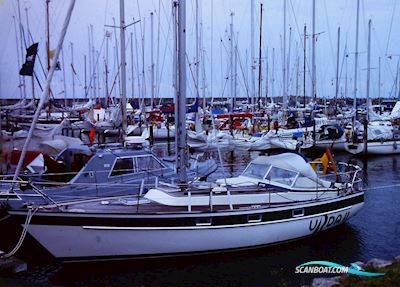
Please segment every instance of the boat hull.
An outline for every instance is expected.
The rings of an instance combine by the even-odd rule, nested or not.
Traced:
[[[39,215],[35,222],[35,215],[29,228],[28,232],[55,257],[63,261],[73,261],[107,259],[130,257],[174,256],[182,254],[220,251],[276,244],[312,235],[343,223],[356,214],[361,208],[363,204],[363,197],[358,196],[343,204],[339,201],[332,203],[339,208],[307,215],[309,208],[317,209],[318,205],[297,205],[291,209],[305,209],[304,216],[296,216],[292,215],[293,210],[286,208],[283,212],[290,215],[274,219],[274,214],[269,214],[269,220],[257,221],[256,215],[275,212],[269,208],[252,211],[238,212],[247,217],[247,222],[231,224],[208,225],[204,223],[185,226],[179,224],[166,226],[161,223],[167,219],[171,222],[180,222],[172,215],[165,216],[155,215],[159,219],[152,218],[160,224],[155,226],[148,224],[131,224],[127,221],[123,224],[110,224],[105,221],[96,224],[83,220],[81,224],[77,223],[79,219],[70,214],[67,218],[58,218],[60,214],[51,214],[47,216]],[[192,217],[210,218],[216,221],[215,217],[225,215],[217,213],[199,214],[191,213]],[[75,222],[75,224],[69,224],[65,222]]]
[[[378,141],[376,142],[368,142],[367,145],[367,153],[370,154],[375,155],[396,154],[400,154],[400,141]],[[359,154],[363,152],[364,148],[364,144],[362,143],[355,144],[351,143],[346,143],[345,146],[346,151],[347,151],[352,154]]]

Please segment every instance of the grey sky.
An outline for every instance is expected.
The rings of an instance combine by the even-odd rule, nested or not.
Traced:
[[[203,43],[205,71],[206,95],[218,97],[230,95],[228,79],[230,50],[229,35],[230,13],[234,11],[234,28],[239,52],[237,92],[239,96],[247,96],[246,86],[250,85],[250,0],[199,0],[203,31]],[[126,0],[126,22],[130,23],[136,18],[142,21],[127,29],[128,98],[132,96],[131,60],[130,33],[133,32],[134,68],[134,96],[143,95],[142,54],[141,33],[145,39],[144,50],[145,92],[150,97],[150,12],[154,11],[155,33],[154,51],[157,73],[157,94],[162,97],[172,96],[172,38],[171,1],[160,1]],[[372,20],[371,87],[371,97],[378,97],[378,57],[381,56],[381,95],[387,97],[395,94],[394,83],[399,57],[400,30],[399,3],[395,0],[361,0],[359,50],[359,96],[365,96],[367,33],[368,18]],[[335,92],[334,82],[336,61],[337,27],[341,27],[341,49],[340,53],[341,75],[341,93],[345,94],[345,62],[343,56],[346,44],[349,55],[347,59],[348,69],[348,95],[352,96],[353,91],[356,0],[316,0],[316,32],[321,33],[318,37],[316,48],[317,82],[318,97],[333,97]],[[102,46],[105,30],[114,31],[103,26],[113,24],[113,19],[119,20],[118,0],[77,0],[64,46],[65,53],[64,57],[66,78],[67,96],[72,97],[71,55],[70,42],[74,44],[74,66],[77,73],[75,81],[76,97],[84,97],[84,55],[89,56],[88,33],[89,25],[93,25],[95,50],[99,51],[98,72],[100,90],[96,90],[96,95],[105,96],[104,73],[105,41]],[[19,98],[17,52],[14,22],[14,15],[18,24],[17,0],[0,0],[0,48],[0,98]],[[264,1],[263,32],[263,94],[265,94],[266,78],[266,59],[268,50],[269,76],[269,94],[272,94],[272,49],[275,49],[274,89],[273,96],[282,95],[282,56],[281,41],[283,33],[283,0]],[[307,31],[311,34],[311,16],[312,0],[287,0],[287,48],[290,42],[290,67],[289,94],[295,94],[296,78],[296,64],[299,57],[301,72],[303,59],[303,26],[307,23]],[[39,43],[41,61],[45,62],[45,0],[20,0],[23,26],[26,31],[26,20],[25,7],[28,12],[32,38]],[[195,54],[195,0],[187,1],[188,51],[188,59],[192,65],[188,72],[189,93],[194,97],[195,91],[193,82]],[[51,14],[51,43],[55,47],[69,1],[61,0],[52,0],[50,4]],[[112,82],[116,76],[117,66],[114,49],[115,41],[113,32],[109,40],[109,81]],[[63,71],[55,73],[53,91],[58,99],[64,97]],[[258,58],[260,1],[255,0],[256,13],[255,42],[255,54]],[[307,40],[307,94],[310,94],[310,76],[309,69],[311,62],[310,40]],[[35,70],[40,80],[45,81],[38,61]],[[31,94],[30,78],[26,78],[26,90],[29,98]],[[117,84],[113,95],[120,93]],[[289,43],[289,27],[292,28],[291,39]],[[139,91],[138,78],[141,78],[141,91]],[[302,84],[302,72],[298,82]],[[394,55],[390,60],[387,55]],[[40,93],[37,86],[36,94]]]

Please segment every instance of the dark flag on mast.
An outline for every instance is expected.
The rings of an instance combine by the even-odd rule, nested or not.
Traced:
[[[25,76],[33,76],[33,74],[34,66],[38,48],[38,43],[35,43],[30,46],[30,47],[26,49],[27,53],[26,54],[26,60],[19,72],[20,75]]]

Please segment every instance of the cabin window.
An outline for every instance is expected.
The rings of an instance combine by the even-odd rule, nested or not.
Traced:
[[[296,209],[292,210],[292,216],[295,217],[299,217],[304,216],[304,208],[298,208],[300,209]]]
[[[163,168],[162,164],[158,161],[152,156],[143,156],[139,157],[136,157],[137,166],[137,170],[140,172],[141,171],[147,171],[158,170]]]
[[[248,215],[247,221],[249,222],[247,223],[254,223],[261,222],[262,218],[262,215],[260,214],[255,214],[251,215]]]
[[[247,176],[257,178],[263,178],[269,169],[270,167],[270,165],[266,164],[262,164],[250,163],[249,165],[243,173],[244,176]]]
[[[210,218],[197,218],[196,221],[196,225],[199,226],[208,226],[212,225],[212,219]]]
[[[113,169],[111,173],[111,176],[115,176],[127,174],[132,173],[134,172],[133,161],[133,159],[131,158],[118,158],[115,163]]]
[[[286,185],[291,186],[294,181],[296,178],[297,172],[291,171],[284,169],[276,167],[272,167],[266,178],[268,180]]]

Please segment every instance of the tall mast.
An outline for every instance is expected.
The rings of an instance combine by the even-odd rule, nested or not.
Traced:
[[[97,78],[96,71],[97,66],[96,63],[96,54],[94,46],[94,36],[93,29],[94,29],[93,25],[90,25],[90,32],[91,44],[91,48],[92,54],[91,52],[92,60],[92,68],[90,78],[90,82],[92,82],[93,96],[94,99],[97,99],[97,87],[96,82]]]
[[[354,91],[353,108],[356,109],[357,107],[357,79],[358,61],[358,42],[359,24],[359,12],[360,0],[357,0],[357,7],[356,24],[356,28],[355,47],[355,60],[354,79]]]
[[[105,34],[106,47],[105,56],[105,92],[107,107],[109,103],[109,84],[108,80],[109,72],[109,41],[111,34],[106,29]]]
[[[262,80],[262,25],[263,7],[263,3],[260,3],[260,26],[259,45],[259,70],[258,89],[258,101],[257,105],[260,107],[261,106]]]
[[[368,23],[368,43],[367,62],[367,83],[366,92],[367,100],[366,98],[367,103],[366,104],[367,108],[367,112],[366,117],[367,115],[367,121],[369,118],[369,112],[370,88],[370,64],[371,58],[370,60],[371,48],[371,18]]]
[[[196,0],[195,3],[195,28],[196,38],[195,42],[196,48],[195,73],[195,82],[196,98],[197,104],[199,101],[199,86],[200,69],[199,71],[200,65],[200,51],[199,47],[200,43],[199,38],[200,38],[199,29],[199,5],[198,0]]]
[[[346,54],[345,63],[345,97],[347,100],[348,94],[348,57],[347,50],[347,46],[346,44],[345,51],[345,56]]]
[[[315,0],[313,0],[312,11],[312,94],[314,102],[316,102],[317,98],[316,85],[316,65],[315,60],[316,62],[315,55],[315,45],[316,41],[315,20]]]
[[[49,20],[50,22],[49,15],[49,6],[50,0],[46,0],[46,32],[47,40],[46,45],[47,63],[47,71],[49,75],[49,72],[51,67],[50,66],[51,57],[50,56],[50,25]],[[51,93],[51,82],[48,90],[49,96]]]
[[[23,31],[22,21],[20,5],[20,1],[19,0],[17,1],[18,11],[19,24],[20,42],[20,49],[21,59],[23,59],[24,52],[23,47],[24,46]],[[25,78],[23,75],[22,80],[22,84],[23,96],[25,100],[26,98],[26,91]],[[33,75],[32,78],[33,80]]]
[[[340,48],[340,27],[338,27],[337,36],[337,51],[336,68],[336,79],[335,96],[335,110],[337,107],[337,101],[339,90],[339,66]]]
[[[50,68],[50,35],[49,12],[49,6],[50,0],[46,0],[46,32],[47,40],[46,44],[47,60],[47,69],[49,72]]]
[[[233,92],[234,97],[233,102],[233,106],[236,107],[237,89],[237,73],[238,51],[237,43],[235,40],[234,55],[234,94]],[[238,36],[235,38],[238,39]]]
[[[74,55],[73,44],[74,43],[70,42],[71,60],[71,68],[72,86],[72,97],[73,105],[75,102],[75,80],[74,63]]]
[[[210,42],[211,49],[210,54],[211,52],[210,69],[210,88],[209,90],[211,94],[211,104],[213,101],[214,95],[213,90],[214,92],[213,81],[213,68],[214,64],[213,59],[213,37],[214,23],[213,16],[214,18],[213,11],[213,7],[214,1],[211,1],[211,44]]]
[[[266,71],[265,92],[265,106],[267,106],[267,101],[269,94],[269,53],[268,48],[267,46],[266,57]]]
[[[134,97],[134,89],[135,83],[134,66],[134,61],[133,44],[133,32],[131,32],[130,35],[130,44],[131,68],[131,86],[132,92],[131,90],[132,100]]]
[[[84,84],[85,98],[86,100],[88,95],[87,78],[87,57],[88,56],[84,55]]]
[[[31,78],[32,95],[32,100],[36,99],[35,98],[35,80],[34,75],[35,75],[33,71],[33,76]],[[28,36],[27,38],[29,39],[30,32],[30,28],[28,14],[28,10],[29,9],[25,8],[26,19],[27,29]]]
[[[271,85],[271,94],[270,99],[271,97],[271,103],[273,103],[273,98],[275,94],[274,86],[275,80],[275,48],[273,48],[272,51],[272,71],[271,82],[272,80]]]
[[[154,13],[152,12],[150,13],[151,27],[151,107],[154,108],[155,87],[155,73],[154,54],[154,21],[153,16],[154,18]]]
[[[230,77],[230,96],[233,106],[232,104],[232,109],[234,109],[234,96],[235,98],[234,91],[234,65],[233,61],[234,53],[234,48],[233,41],[234,43],[233,24],[233,18],[234,14],[232,11],[230,15],[231,16],[230,33]]]
[[[381,58],[379,55],[378,62],[378,96],[380,102],[381,96]]]
[[[300,60],[299,56],[297,56],[296,65],[296,81],[295,98],[295,108],[297,108],[298,97],[299,93],[299,70]]]
[[[307,32],[306,25],[304,25],[304,29],[303,50],[303,106],[305,109],[306,103],[306,42]]]
[[[255,10],[254,0],[251,0],[251,41],[250,39],[251,45],[251,50],[250,48],[251,56],[251,104],[255,104],[255,56],[254,38],[255,30],[254,20]]]
[[[201,53],[201,58],[203,59],[202,64],[202,89],[203,107],[203,111],[205,111],[206,107],[206,80],[205,63],[204,58],[205,60],[205,50],[203,46],[203,24],[201,21],[200,26],[200,35]],[[202,17],[201,18],[202,20]]]
[[[92,85],[91,81],[92,65],[92,51],[91,47],[92,47],[91,43],[90,30],[90,26],[88,26],[88,77],[89,80],[88,85],[88,90],[89,98],[92,99]]]
[[[121,64],[121,98],[122,120],[122,127],[123,137],[124,139],[126,135],[127,121],[126,98],[126,65],[125,42],[125,15],[124,0],[120,0],[120,42]]]
[[[62,65],[63,82],[64,94],[64,108],[68,107],[67,106],[67,87],[66,82],[65,65],[64,48],[62,48],[62,55],[61,53]]]
[[[177,148],[177,159],[178,163],[177,168],[179,184],[186,185],[187,181],[186,166],[187,159],[186,146],[186,0],[179,0],[178,13],[179,20],[178,21],[178,58],[177,56],[178,64],[178,86],[177,95],[178,101],[176,106],[177,112],[176,126]]]
[[[13,16],[14,24],[15,33],[16,49],[18,49],[19,43],[18,38],[17,25],[17,21],[15,16]],[[20,53],[16,53],[17,57],[17,60],[18,70],[21,66],[21,61],[20,59],[21,57]],[[22,78],[23,78],[20,74],[18,78],[19,80],[19,87],[23,86],[22,85]],[[19,89],[20,97],[22,101],[23,98],[23,94],[22,89]],[[23,62],[23,57],[22,60]]]
[[[288,105],[290,101],[290,94],[289,90],[290,84],[290,67],[291,49],[291,41],[292,29],[289,25],[289,35],[287,59],[286,81],[287,85],[286,87],[286,91],[288,98]]]
[[[283,62],[283,94],[282,92],[283,100],[283,107],[285,111],[287,108],[287,103],[286,84],[286,3],[287,5],[286,0],[284,0],[284,13],[283,32],[283,58],[282,56]]]

